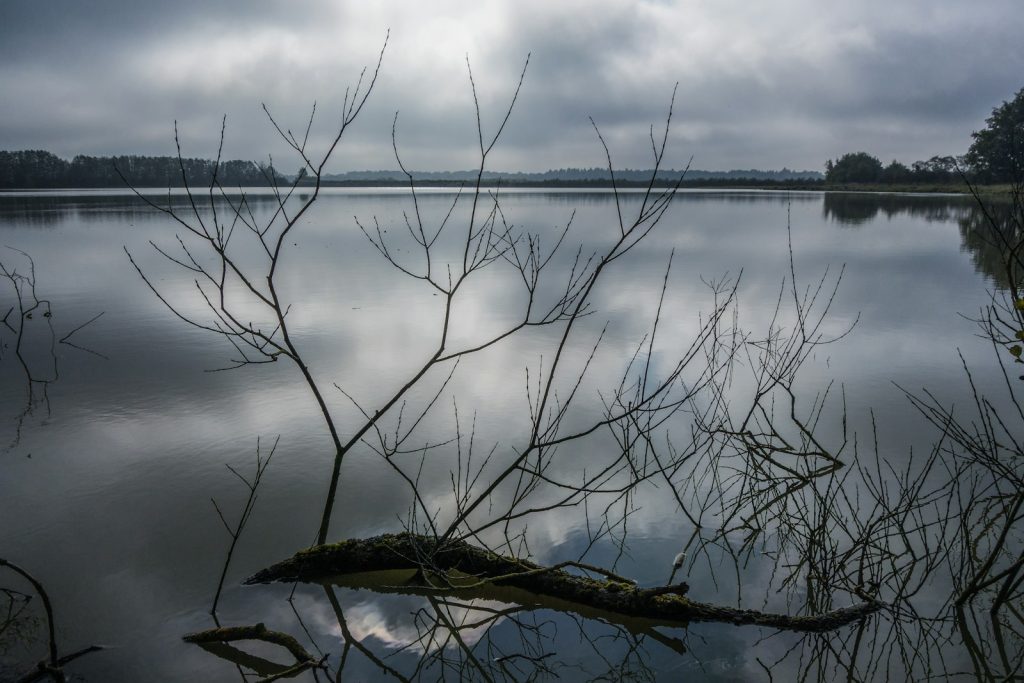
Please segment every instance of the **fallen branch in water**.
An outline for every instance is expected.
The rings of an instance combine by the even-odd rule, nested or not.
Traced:
[[[557,599],[585,608],[631,617],[675,623],[701,621],[752,625],[808,632],[822,632],[836,629],[862,619],[880,610],[885,605],[878,601],[867,601],[817,615],[795,616],[768,613],[697,602],[685,597],[686,584],[644,589],[631,582],[591,578],[570,573],[561,568],[569,563],[547,567],[499,555],[461,541],[448,541],[441,545],[432,537],[403,533],[316,546],[259,572],[247,580],[246,584],[301,581],[306,582],[330,581],[334,577],[361,573],[394,570],[416,570],[416,578],[427,583],[408,588],[413,592],[435,592],[456,593],[491,586],[506,586]]]

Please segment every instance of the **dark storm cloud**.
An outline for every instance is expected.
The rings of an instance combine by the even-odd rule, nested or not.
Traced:
[[[621,166],[646,166],[648,126],[662,121],[672,88],[678,82],[671,165],[681,165],[692,152],[697,168],[776,167],[820,168],[826,158],[857,149],[909,162],[936,154],[963,153],[990,109],[1024,85],[1024,52],[1017,31],[1024,9],[1016,0],[993,0],[985,3],[867,2],[827,6],[801,1],[771,3],[590,1],[462,3],[449,0],[429,4],[250,1],[204,2],[56,2],[33,4],[19,0],[0,7],[0,148],[44,147],[59,153],[169,153],[172,121],[179,120],[190,153],[212,155],[222,113],[229,116],[228,152],[237,157],[284,156],[284,150],[270,138],[259,104],[265,100],[288,125],[298,128],[315,98],[326,117],[316,139],[326,139],[345,88],[376,55],[388,27],[393,32],[378,87],[339,160],[339,168],[392,167],[389,124],[400,109],[399,136],[407,163],[415,168],[462,168],[474,164],[473,112],[464,59],[471,57],[486,126],[496,126],[528,51],[533,54],[520,102],[491,167],[533,169],[602,163],[587,116],[600,124]]]

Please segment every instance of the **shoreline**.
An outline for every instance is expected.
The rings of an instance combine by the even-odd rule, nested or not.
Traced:
[[[827,184],[822,181],[752,181],[724,182],[696,180],[680,183],[679,190],[693,190],[742,191],[746,190],[836,193],[891,194],[941,194],[970,195],[970,188],[965,184]],[[577,181],[507,181],[485,180],[480,183],[481,188],[556,190],[561,189],[584,190],[640,190],[650,187],[660,190],[671,188],[675,183],[659,179],[653,183],[637,181],[618,181],[613,185],[609,180]],[[125,190],[130,192],[132,188],[115,186],[37,187],[0,187],[0,196],[21,193],[61,193],[81,191],[96,192]],[[321,188],[380,188],[407,189],[410,185],[408,181],[390,180],[363,181],[359,180],[322,181]],[[423,180],[412,183],[416,189],[438,189],[459,188],[471,192],[476,184],[468,182],[451,180]],[[1010,184],[975,185],[976,191],[982,195],[1009,195],[1014,190]],[[169,189],[175,194],[184,194],[184,186],[173,186],[169,188],[136,188],[148,191],[159,190],[164,193]],[[223,188],[230,193],[243,189],[272,190],[269,184],[239,188]],[[311,183],[299,183],[296,190],[312,190],[315,186]],[[192,187],[194,193],[206,192],[208,187]],[[280,185],[282,192],[291,186]]]

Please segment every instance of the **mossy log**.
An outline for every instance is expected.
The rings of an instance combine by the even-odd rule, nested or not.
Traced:
[[[540,596],[550,597],[569,604],[556,608],[577,611],[598,611],[676,625],[692,622],[714,622],[761,626],[795,631],[818,632],[833,630],[862,619],[878,611],[884,604],[877,601],[865,602],[817,615],[794,616],[741,609],[698,602],[685,597],[686,584],[665,588],[642,588],[620,577],[595,579],[565,571],[561,566],[548,567],[499,555],[461,541],[449,541],[439,546],[432,537],[404,533],[350,540],[314,547],[259,572],[246,580],[246,584],[281,582],[329,582],[346,575],[399,570],[415,570],[418,576],[430,579],[409,592],[423,592],[425,588],[440,593],[453,594],[486,586],[509,586]]]

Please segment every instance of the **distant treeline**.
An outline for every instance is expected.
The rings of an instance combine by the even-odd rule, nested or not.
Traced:
[[[78,155],[69,162],[49,152],[40,150],[0,151],[0,188],[7,189],[92,187],[123,187],[124,183],[117,170],[135,187],[182,187],[186,178],[189,185],[199,187],[209,185],[215,166],[213,161],[201,159],[181,159],[167,156],[153,157],[131,155],[112,157],[95,157]],[[221,161],[217,171],[219,182],[226,187],[249,186],[265,186],[270,184],[270,169],[250,161]],[[278,173],[278,182],[286,182]]]
[[[47,151],[29,150],[25,151],[0,151],[0,189],[124,187],[118,169],[134,187],[183,187],[182,165],[189,185],[197,187],[208,186],[215,166],[214,161],[201,159],[184,159],[180,161],[175,157],[152,157],[132,155],[112,157],[77,156],[67,161]],[[720,186],[741,184],[782,187],[821,182],[824,176],[816,171],[795,171],[785,168],[781,170],[686,171],[684,185]],[[612,180],[608,170],[597,168],[565,168],[536,173],[514,172],[484,172],[483,179],[487,185],[594,187],[607,187]],[[271,172],[268,167],[247,161],[222,161],[217,171],[219,182],[226,187],[270,185]],[[408,179],[399,171],[384,170],[380,171],[357,171],[323,176],[325,184],[354,186],[405,185]],[[413,173],[417,184],[455,185],[476,180],[476,171],[425,171]],[[615,180],[622,186],[647,185],[654,169],[624,169],[615,171]],[[658,185],[674,184],[683,172],[678,170],[660,170],[656,179]],[[278,184],[291,182],[295,178],[275,172]],[[312,183],[310,178],[299,183]]]
[[[752,188],[775,189],[824,189],[824,179],[769,180],[739,176],[732,178],[691,179],[688,174],[678,186],[685,188]],[[485,187],[548,188],[578,188],[607,189],[612,187],[611,180],[606,178],[568,180],[555,177],[545,180],[531,180],[511,179],[500,175],[482,179],[481,185]],[[409,181],[386,176],[375,180],[336,179],[323,181],[323,186],[354,187],[408,187]],[[475,180],[434,179],[414,175],[414,185],[418,187],[449,187],[470,186]],[[621,188],[647,187],[651,185],[650,177],[644,180],[621,179],[616,175],[615,186]],[[653,182],[654,187],[664,188],[676,186],[678,179],[660,177]],[[299,185],[307,184],[312,185],[312,181],[302,180]]]
[[[563,168],[541,172],[506,172],[484,171],[482,179],[490,184],[498,182],[517,185],[524,184],[528,185],[562,183],[609,183],[612,178],[607,168]],[[777,182],[822,180],[824,175],[816,171],[795,171],[785,168],[777,171],[747,170],[715,171],[691,170],[685,172],[685,181],[762,181]],[[343,183],[384,182],[407,182],[406,175],[396,170],[354,171],[345,173],[325,175],[324,180]],[[413,171],[412,175],[417,182],[429,182],[456,183],[476,180],[477,171]],[[623,169],[614,171],[615,180],[627,183],[649,183],[654,169]],[[656,180],[662,183],[675,183],[684,172],[670,169],[658,171]]]

